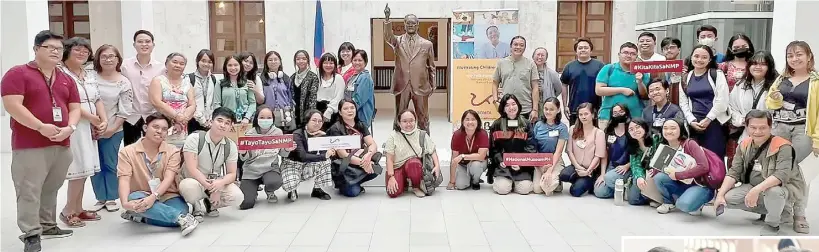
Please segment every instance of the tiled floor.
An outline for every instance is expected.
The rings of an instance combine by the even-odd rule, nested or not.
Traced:
[[[614,206],[611,200],[601,200],[590,196],[574,198],[565,193],[550,197],[539,195],[518,195],[500,196],[493,193],[487,184],[479,191],[447,191],[442,188],[433,196],[420,199],[408,194],[396,199],[388,199],[383,187],[368,187],[366,195],[352,199],[333,194],[333,200],[325,201],[309,198],[307,193],[313,184],[309,182],[301,186],[302,197],[298,202],[271,204],[260,202],[255,209],[244,211],[225,209],[218,218],[209,218],[187,237],[181,237],[177,229],[160,228],[126,222],[116,213],[102,213],[103,220],[75,230],[75,235],[69,238],[43,241],[44,251],[114,251],[119,252],[178,251],[182,252],[209,251],[357,251],[399,252],[404,251],[468,251],[472,252],[485,251],[520,252],[529,251],[567,252],[574,251],[604,252],[620,250],[620,236],[632,235],[758,235],[759,228],[749,222],[755,215],[729,209],[726,214],[715,220],[712,207],[706,208],[704,216],[696,217],[677,212],[661,216],[650,207]],[[1,154],[0,185],[2,205],[0,209],[0,251],[22,251],[17,235],[15,195],[9,169],[11,154]],[[817,179],[814,184],[809,213],[819,205],[819,183]],[[90,183],[86,186],[85,205],[89,206],[95,203]],[[819,226],[819,214],[809,217],[815,231]],[[441,151],[448,146],[449,140],[436,137]],[[59,195],[58,206],[63,207],[65,200],[65,185]],[[789,226],[784,228],[785,234],[794,235]],[[447,122],[433,122],[445,128]],[[376,136],[382,135],[383,129],[376,129]],[[286,196],[278,191],[281,200]]]

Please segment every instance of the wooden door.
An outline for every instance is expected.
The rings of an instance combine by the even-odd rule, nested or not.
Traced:
[[[569,62],[575,59],[574,44],[577,38],[585,37],[590,39],[594,47],[592,53],[592,57],[600,60],[606,63],[610,62],[611,40],[611,23],[612,1],[584,0],[582,1],[558,1],[557,28],[557,42],[556,65],[558,71],[562,71],[563,66]]]

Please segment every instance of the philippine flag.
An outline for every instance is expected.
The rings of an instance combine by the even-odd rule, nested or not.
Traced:
[[[317,67],[320,67],[319,60],[324,52],[324,26],[321,2],[322,1],[318,0],[316,2],[315,26],[314,29],[314,49],[313,51],[314,61]]]

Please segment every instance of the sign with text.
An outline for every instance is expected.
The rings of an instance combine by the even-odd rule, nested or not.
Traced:
[[[333,149],[361,149],[361,136],[357,135],[349,135],[347,136],[334,136],[316,137],[308,138],[308,151],[321,151]]]
[[[553,155],[552,153],[503,153],[503,161],[506,166],[510,166],[514,165],[521,166],[530,166],[539,167],[543,166],[547,164],[551,164]]]
[[[276,149],[285,148],[291,148],[294,144],[293,137],[292,133],[287,135],[265,136],[249,136],[239,137],[237,144],[238,150],[242,151],[251,150]]]
[[[233,130],[226,136],[230,139],[235,143],[238,143],[239,138],[243,137],[248,128],[252,127],[251,126],[250,124],[244,124],[238,123],[233,125]]]
[[[682,72],[684,68],[683,60],[667,60],[665,61],[649,61],[633,62],[631,65],[631,72],[636,73],[653,73],[676,72]]]

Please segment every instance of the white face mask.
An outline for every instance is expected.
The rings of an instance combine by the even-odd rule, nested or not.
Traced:
[[[713,48],[715,43],[715,39],[713,38],[703,38],[699,40],[699,44],[708,46]]]

